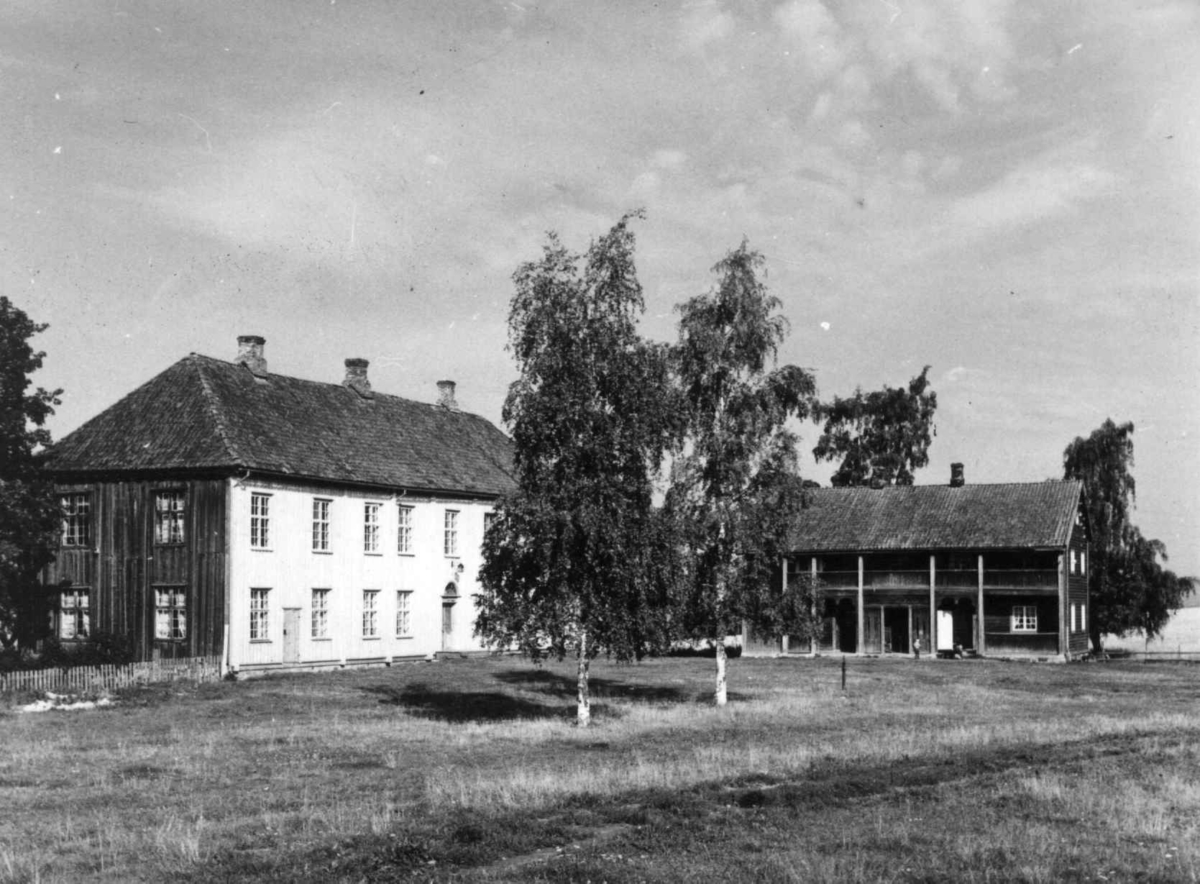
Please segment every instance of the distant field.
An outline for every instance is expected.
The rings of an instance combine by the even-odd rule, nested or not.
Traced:
[[[1119,649],[1135,652],[1146,652],[1157,653],[1178,652],[1200,654],[1200,607],[1188,607],[1178,611],[1171,619],[1160,636],[1148,642],[1140,635],[1127,636],[1123,638],[1106,637],[1104,645],[1108,650]]]
[[[633,667],[595,666],[595,727],[572,727],[573,672],[565,665],[538,669],[516,658],[495,658],[406,665],[383,670],[272,677],[182,689],[154,688],[125,694],[118,706],[91,712],[0,715],[0,881],[492,881],[923,882],[1196,881],[1200,874],[1200,701],[1196,666],[1125,663],[1046,665],[974,661],[849,660],[847,692],[840,690],[839,660],[743,659],[732,662],[728,709],[709,705],[712,660],[659,660]]]

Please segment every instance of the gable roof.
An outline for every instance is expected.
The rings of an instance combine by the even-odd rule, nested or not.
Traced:
[[[790,538],[793,552],[827,552],[973,549],[1015,549],[1063,547],[1069,542],[1082,491],[1082,482],[1072,480],[1021,484],[992,484],[871,488],[818,488],[810,491],[810,504],[795,521]]]
[[[248,470],[341,483],[422,490],[498,495],[513,489],[511,440],[487,420],[475,415],[379,393],[367,400],[348,387],[272,374],[259,379],[245,366],[191,353],[55,444],[47,454],[47,468],[62,479],[78,473],[212,469]]]

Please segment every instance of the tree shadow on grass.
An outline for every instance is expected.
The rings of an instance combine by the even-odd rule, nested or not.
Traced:
[[[589,677],[589,687],[593,697],[593,712],[596,708],[595,699],[599,697],[642,703],[682,704],[686,703],[711,704],[713,699],[711,691],[697,691],[669,685],[630,684],[618,680]],[[561,674],[542,668],[513,670],[496,673],[495,679],[508,684],[524,686],[528,689],[552,696],[575,700],[577,685],[575,677]],[[751,699],[750,695],[730,691],[727,696],[730,702],[739,702]]]
[[[389,685],[375,685],[362,688],[363,692],[378,695],[382,704],[401,706],[416,716],[455,723],[564,718],[574,714],[574,708],[568,705],[539,703],[503,692],[439,690],[420,683],[400,687]]]

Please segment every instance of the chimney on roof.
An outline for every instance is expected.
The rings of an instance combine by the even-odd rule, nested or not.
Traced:
[[[438,396],[437,405],[447,409],[457,411],[458,407],[455,396],[456,384],[453,380],[441,380],[437,382]]]
[[[345,362],[346,374],[343,385],[353,390],[362,397],[368,399],[374,398],[367,372],[369,361],[362,358],[347,358]]]
[[[950,487],[962,487],[965,485],[964,470],[964,465],[961,463],[951,463],[951,472]]]
[[[234,364],[244,364],[256,377],[264,377],[268,376],[267,362],[263,354],[265,338],[255,335],[244,335],[238,337],[238,353]]]

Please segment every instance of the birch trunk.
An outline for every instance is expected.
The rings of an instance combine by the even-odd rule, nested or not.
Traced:
[[[586,728],[590,723],[590,701],[588,681],[589,661],[587,650],[587,631],[581,631],[577,651],[577,726]]]
[[[727,655],[723,636],[718,636],[716,643],[715,652],[717,668],[715,698],[715,705],[722,706],[727,705]]]

